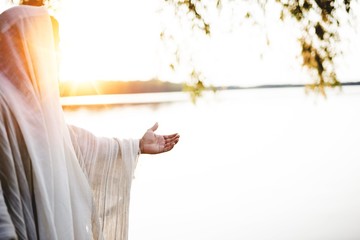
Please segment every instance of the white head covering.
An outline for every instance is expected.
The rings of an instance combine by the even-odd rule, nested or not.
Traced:
[[[41,7],[17,6],[7,10],[0,15],[0,95],[1,117],[1,163],[0,178],[8,208],[19,237],[33,239],[37,234],[40,239],[91,239],[91,222],[92,200],[90,187],[86,177],[79,164],[72,145],[68,129],[64,119],[59,97],[57,67],[51,21],[46,9]]]
[[[100,138],[83,129],[73,126],[68,126],[65,122],[59,98],[57,67],[52,26],[47,10],[41,7],[17,6],[7,10],[0,15],[0,182],[0,237],[14,237],[15,231],[18,239],[57,239],[62,240],[105,239],[117,239],[126,240],[128,236],[129,203],[131,183],[138,158],[139,146],[139,139]]]

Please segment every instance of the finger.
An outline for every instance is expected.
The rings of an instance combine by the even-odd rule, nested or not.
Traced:
[[[179,140],[179,136],[178,135],[170,138],[165,139],[165,141],[166,143],[171,142],[178,141]]]
[[[166,142],[171,142],[178,141],[180,136],[178,135],[176,135],[170,138],[165,139]]]
[[[156,122],[150,129],[150,130],[155,131],[157,130],[158,126],[158,122]]]
[[[178,138],[171,141],[166,141],[164,147],[166,148],[170,148],[169,151],[171,149],[178,143],[179,139]]]
[[[166,141],[166,146],[175,146],[178,142],[178,140],[173,140],[175,141],[167,142]]]
[[[165,140],[166,139],[171,139],[177,137],[179,137],[178,133],[174,133],[176,134],[165,135],[163,136]]]
[[[174,146],[176,144],[166,144],[164,147],[164,152],[170,151]]]

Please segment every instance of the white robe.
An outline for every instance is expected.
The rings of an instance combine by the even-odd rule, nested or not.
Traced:
[[[133,174],[139,154],[139,139],[100,138],[81,128],[66,124],[60,102],[59,95],[56,58],[51,20],[46,9],[42,7],[18,6],[9,9],[0,14],[0,184],[0,238],[77,240],[88,239],[127,239],[130,191]]]

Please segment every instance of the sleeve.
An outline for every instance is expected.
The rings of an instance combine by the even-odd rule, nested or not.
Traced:
[[[14,226],[12,223],[5,201],[3,194],[1,183],[0,181],[0,239],[17,239]]]
[[[128,218],[131,184],[139,155],[139,139],[126,139],[98,137],[86,130],[78,127],[69,125],[70,134],[74,148],[80,164],[88,179],[93,192],[94,204],[96,211],[96,216],[105,239],[127,239]]]

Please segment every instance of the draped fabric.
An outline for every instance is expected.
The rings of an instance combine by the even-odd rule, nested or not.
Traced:
[[[139,150],[139,144],[137,140],[127,139],[123,139],[113,138],[115,139],[97,137],[89,132],[74,126],[70,126],[70,131],[75,150],[82,168],[85,172],[88,178],[92,188],[97,211],[93,217],[93,226],[100,226],[96,229],[101,231],[99,235],[103,235],[107,239],[116,239],[121,240],[129,238],[127,234],[129,213],[130,189],[136,165],[137,159],[136,155]]]
[[[61,240],[104,239],[127,239],[129,201],[131,182],[138,156],[138,139],[100,138],[81,128],[67,125],[60,105],[57,72],[57,66],[51,20],[46,9],[42,7],[18,6],[9,9],[0,14],[0,184],[0,239],[57,239]]]

